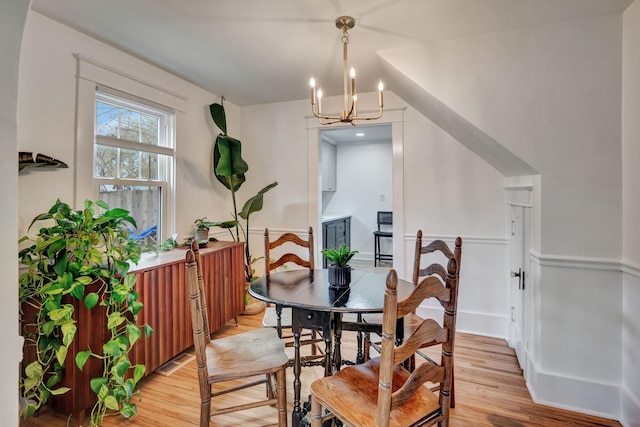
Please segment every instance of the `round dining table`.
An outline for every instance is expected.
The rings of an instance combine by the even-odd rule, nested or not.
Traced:
[[[362,314],[383,312],[387,273],[352,270],[350,286],[343,288],[333,288],[328,282],[328,270],[324,269],[309,270],[299,269],[272,273],[256,280],[249,286],[249,294],[255,298],[275,305],[278,316],[278,325],[280,325],[280,314],[283,307],[290,307],[292,312],[291,325],[294,341],[294,358],[293,362],[294,378],[294,405],[291,425],[298,426],[306,413],[300,404],[301,376],[300,338],[302,329],[310,329],[321,331],[325,344],[325,375],[331,375],[334,369],[338,371],[343,363],[340,351],[340,341],[342,330],[352,330],[360,332],[372,332],[379,331],[380,325],[373,325],[360,322],[344,322],[341,317],[345,313],[356,313],[359,321]],[[415,287],[412,282],[399,279],[397,289],[399,301],[409,296]],[[397,340],[402,340],[403,320],[399,319],[397,329]],[[361,343],[359,341],[357,362],[362,362]]]

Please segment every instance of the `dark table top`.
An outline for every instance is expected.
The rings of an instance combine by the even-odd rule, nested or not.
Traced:
[[[253,282],[249,288],[249,294],[258,299],[269,303],[318,311],[345,312],[383,312],[387,274],[353,270],[351,274],[351,283],[348,288],[337,290],[330,289],[328,281],[328,270],[324,269],[315,270],[290,270],[273,273],[269,276],[265,276]],[[398,299],[403,301],[412,291],[415,287],[411,282],[398,279]]]

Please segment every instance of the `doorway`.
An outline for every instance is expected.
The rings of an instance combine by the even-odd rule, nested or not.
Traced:
[[[393,233],[395,237],[392,244],[394,257],[393,266],[397,271],[400,277],[405,277],[405,268],[404,264],[405,252],[403,233],[404,227],[403,222],[403,188],[404,184],[403,179],[404,174],[403,167],[403,109],[385,111],[385,117],[379,120],[376,125],[384,125],[391,128],[391,190],[384,194],[385,201],[391,199],[392,209],[394,216]],[[317,120],[309,117],[307,122],[308,152],[308,222],[313,225],[316,230],[322,230],[323,197],[320,160],[321,154],[321,143],[322,133],[336,129],[340,129],[352,126],[336,126],[329,128],[318,124]],[[315,239],[316,250],[316,265],[322,265],[322,257],[320,251],[322,247],[322,239]],[[372,257],[373,249],[373,237],[369,228],[369,246],[366,250]],[[375,211],[372,215],[373,224],[375,227]],[[376,193],[379,201],[381,192]],[[369,126],[361,126],[366,129]]]
[[[373,265],[373,231],[377,229],[377,211],[393,211],[392,127],[390,124],[321,129],[319,133],[320,142],[319,177],[321,189],[323,229],[336,218],[349,217],[349,229],[345,231],[347,245],[358,252],[354,258],[354,262],[362,266]],[[381,252],[391,254],[393,250],[392,239],[381,239]]]
[[[526,369],[526,353],[528,346],[528,303],[530,299],[528,285],[530,268],[529,270],[528,256],[530,247],[531,225],[530,219],[531,197],[531,190],[521,188],[516,190],[507,188],[511,190],[509,206],[509,219],[510,223],[508,244],[509,248],[509,280],[510,314],[508,322],[508,343],[514,350],[521,368]]]

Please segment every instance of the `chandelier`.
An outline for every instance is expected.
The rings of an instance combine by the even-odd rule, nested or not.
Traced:
[[[347,46],[349,42],[349,37],[348,30],[352,29],[355,25],[355,19],[349,16],[341,16],[336,19],[336,27],[342,31],[343,55],[343,76],[344,98],[344,109],[339,116],[326,115],[322,113],[322,99],[323,93],[321,87],[316,91],[316,83],[314,78],[310,78],[311,94],[311,108],[314,115],[322,125],[328,125],[340,122],[349,123],[355,126],[357,120],[375,120],[381,117],[383,113],[383,84],[381,80],[378,85],[379,113],[374,116],[359,116],[357,110],[357,97],[354,67],[348,73],[347,56]]]

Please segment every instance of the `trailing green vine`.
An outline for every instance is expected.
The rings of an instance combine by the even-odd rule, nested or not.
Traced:
[[[107,338],[102,348],[79,351],[75,357],[75,365],[82,370],[91,356],[103,361],[103,374],[90,380],[91,389],[97,396],[97,402],[91,412],[91,426],[98,426],[106,415],[119,413],[128,418],[137,413],[136,404],[132,403],[138,382],[146,372],[144,365],[132,365],[128,354],[143,332],[148,336],[153,330],[147,325],[141,328],[136,324],[137,316],[143,306],[134,288],[136,275],[127,273],[132,262],[137,263],[140,258],[140,247],[129,238],[126,224],[135,225],[135,221],[126,210],[117,208],[111,209],[102,201],[86,201],[82,210],[73,211],[69,205],[58,200],[48,212],[36,216],[30,225],[29,230],[39,221],[50,221],[52,225],[40,228],[34,240],[25,235],[19,242],[32,244],[19,252],[20,261],[28,269],[19,277],[21,312],[23,306],[36,314],[23,324],[26,353],[35,353],[35,359],[26,365],[20,384],[23,404],[21,415],[27,419],[52,396],[68,392],[69,388],[57,386],[65,369],[75,369],[64,364],[79,326],[73,318],[74,307],[70,302],[74,299],[80,300],[88,310],[103,306],[107,317]]]

